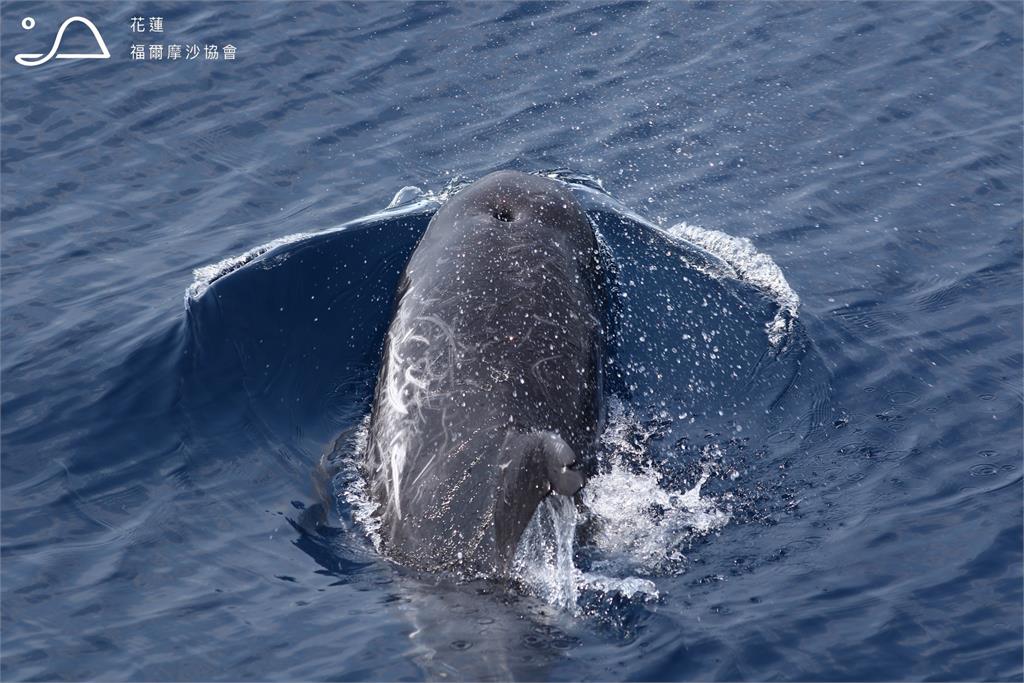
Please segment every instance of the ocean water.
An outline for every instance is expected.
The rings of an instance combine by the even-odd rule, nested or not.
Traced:
[[[1022,678],[1022,9],[1020,3],[443,3],[5,2],[0,8],[2,456],[2,677],[7,680],[1018,680]],[[515,584],[455,581],[398,567],[375,551],[372,510],[355,467],[398,274],[435,209],[466,182],[503,167],[546,174],[567,183],[585,207],[604,245],[614,294],[609,305],[609,421],[581,509],[560,500],[545,502],[519,551]],[[46,52],[63,20],[78,14],[96,23],[112,57],[21,66],[14,55]],[[218,45],[218,59],[132,60],[132,45]],[[318,495],[312,473],[324,453],[348,466]],[[80,24],[61,47],[89,52],[96,43]],[[135,16],[163,18],[163,32],[132,32]]]

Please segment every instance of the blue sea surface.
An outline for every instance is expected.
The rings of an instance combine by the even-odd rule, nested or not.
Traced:
[[[1024,670],[1022,430],[1024,11],[1020,2],[448,3],[168,2],[5,2],[0,8],[2,455],[2,679],[8,680],[1021,680]],[[605,516],[604,536],[577,539],[574,599],[558,602],[528,582],[457,581],[400,567],[376,552],[357,471],[342,471],[324,498],[315,492],[314,473],[324,453],[352,461],[372,396],[398,275],[436,207],[467,181],[504,168],[547,173],[566,182],[584,205],[606,247],[613,290],[609,398],[614,400],[602,471],[583,491]],[[95,22],[112,57],[21,66],[14,55],[47,52],[62,21],[78,14]],[[89,52],[96,42],[79,24],[61,48]],[[148,59],[155,44],[187,46],[180,59]],[[148,17],[162,17],[163,32],[148,32]]]

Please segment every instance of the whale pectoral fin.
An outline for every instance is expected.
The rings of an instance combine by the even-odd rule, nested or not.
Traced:
[[[564,496],[573,496],[583,487],[584,479],[580,472],[569,468],[575,463],[576,457],[571,447],[559,436],[551,432],[543,432],[536,435],[542,442],[541,448],[548,481],[553,491]]]
[[[495,512],[495,540],[500,574],[507,574],[520,538],[541,501],[552,492],[573,497],[582,487],[585,482],[581,473],[569,468],[575,463],[575,452],[560,436],[552,432],[534,432],[529,434],[511,433],[507,435],[500,450],[499,461],[500,470]]]

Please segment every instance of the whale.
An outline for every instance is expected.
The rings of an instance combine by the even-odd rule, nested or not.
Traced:
[[[599,244],[592,225],[572,193],[554,179],[512,171],[496,171],[455,193],[434,215],[408,261],[397,288],[369,418],[362,468],[376,512],[380,550],[399,564],[469,577],[509,577],[519,540],[539,505],[550,495],[575,496],[585,484],[586,463],[592,462],[602,422],[603,286]]]

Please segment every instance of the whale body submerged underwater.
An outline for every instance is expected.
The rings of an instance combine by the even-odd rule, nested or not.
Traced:
[[[585,483],[579,467],[591,458],[600,430],[603,341],[599,250],[593,227],[574,197],[555,180],[506,170],[488,175],[460,192],[435,214],[401,277],[373,402],[364,467],[371,495],[378,504],[383,550],[403,564],[473,576],[507,576],[520,538],[540,503],[552,493],[573,497]]]

